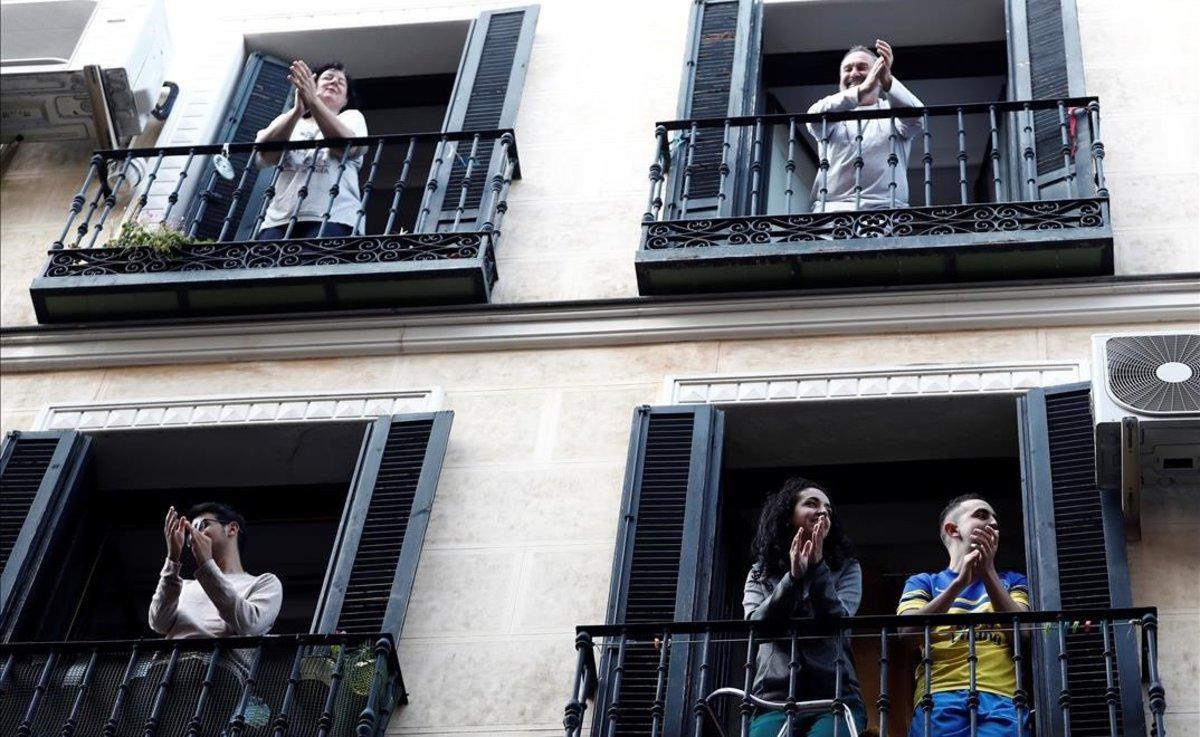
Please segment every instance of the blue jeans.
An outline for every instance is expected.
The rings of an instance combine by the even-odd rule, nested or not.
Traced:
[[[968,690],[934,692],[930,737],[971,737],[970,726],[970,714],[967,704]],[[1011,698],[980,690],[975,737],[1013,737],[1017,734],[1018,716]],[[918,704],[909,733],[909,737],[924,737],[924,712]]]
[[[297,221],[289,237],[293,239],[311,238],[316,237],[321,225],[320,221]],[[344,237],[352,234],[352,225],[330,221],[326,223],[322,237]],[[262,229],[255,240],[262,241],[283,240],[287,228],[286,224]]]
[[[832,713],[827,712],[817,715],[802,715],[795,721],[794,732],[796,737],[833,737],[835,719]],[[757,714],[751,722],[750,737],[776,737],[782,732],[786,736],[786,714],[781,711],[770,711]],[[861,733],[866,727],[867,721],[865,708],[861,701],[847,699],[846,702],[849,707],[857,729]],[[836,734],[840,737],[850,737],[844,718],[839,715],[836,721],[838,725]]]

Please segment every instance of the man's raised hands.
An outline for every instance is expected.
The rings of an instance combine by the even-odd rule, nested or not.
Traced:
[[[884,91],[890,91],[893,79],[891,71],[894,65],[894,53],[892,48],[889,43],[881,39],[876,39],[875,48],[879,56],[884,62],[884,70],[880,78],[880,85]]]
[[[857,92],[859,105],[871,105],[877,103],[883,77],[887,72],[887,66],[885,60],[881,55],[872,65],[865,79],[858,85]]]
[[[171,506],[167,513],[164,524],[164,535],[168,550],[168,558],[175,563],[179,562],[185,540],[188,521],[176,512],[175,508]]]

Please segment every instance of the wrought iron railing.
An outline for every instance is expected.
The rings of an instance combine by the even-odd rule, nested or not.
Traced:
[[[1107,196],[1098,98],[1080,97],[1049,100],[1029,100],[807,114],[785,114],[669,121],[657,125],[655,154],[650,169],[650,191],[643,219],[646,235],[642,247],[652,249],[712,245],[724,235],[736,242],[771,243],[768,231],[779,230],[783,239],[806,240],[1099,226],[1105,223],[1102,202]],[[850,147],[853,187],[847,199],[832,209],[829,197],[831,135],[837,123],[846,122],[840,143]],[[868,163],[863,156],[863,125],[870,120],[887,120],[889,151],[885,159]],[[886,172],[887,197],[863,203],[863,171],[869,164]],[[756,235],[739,226],[711,234],[713,218],[792,218],[775,224],[759,222]],[[904,144],[902,123],[907,126],[912,166],[912,203],[900,201],[898,193],[909,177],[899,154]],[[951,165],[947,166],[934,155],[942,143]],[[700,220],[705,227],[682,227],[681,222]]]
[[[0,734],[22,737],[53,734],[59,737],[76,735],[168,737],[319,735],[369,737],[383,733],[391,710],[407,699],[390,635],[296,635],[235,638],[0,644]]]
[[[120,224],[149,217],[195,242],[191,259],[155,253],[155,271],[202,268],[221,262],[223,268],[302,265],[310,261],[327,264],[355,258],[336,243],[323,242],[334,207],[355,157],[361,155],[361,186],[352,236],[340,237],[339,241],[371,240],[374,250],[392,251],[381,260],[418,260],[475,256],[498,240],[510,183],[519,170],[515,139],[511,129],[446,133],[442,132],[368,136],[359,138],[147,148],[95,151],[83,183],[72,201],[63,228],[53,246],[46,276],[109,272],[90,250],[122,247]],[[314,201],[323,209],[317,234],[302,248],[284,247],[274,260],[260,239],[282,170],[263,159],[288,152],[329,149],[328,164],[340,175],[329,191],[309,191],[319,157],[313,154],[298,171],[303,181],[289,210],[281,241],[292,240],[302,210]],[[157,192],[155,184],[166,170],[179,167],[170,192]],[[393,182],[378,181],[384,163],[398,171]],[[200,178],[198,191],[188,198],[188,179]],[[429,172],[422,183],[411,176],[427,164]],[[386,210],[373,202],[386,197]]]
[[[771,708],[785,713],[788,736],[801,717],[816,708],[835,715],[835,735],[850,736],[845,724],[847,664],[840,656],[835,663],[836,692],[821,702],[803,702],[796,689],[801,668],[798,652],[806,640],[833,638],[849,645],[838,653],[868,645],[876,658],[877,696],[864,706],[875,711],[870,720],[880,737],[889,735],[889,717],[910,702],[914,692],[895,693],[894,664],[905,649],[915,650],[916,684],[925,695],[911,706],[925,737],[938,737],[932,727],[931,665],[934,642],[953,635],[966,642],[971,724],[976,722],[980,701],[977,680],[977,645],[986,637],[1000,636],[1007,642],[1016,677],[1013,699],[1019,725],[1016,737],[1034,735],[1033,715],[1040,709],[1061,714],[1062,734],[1069,736],[1073,709],[1080,710],[1092,734],[1123,735],[1121,689],[1134,689],[1139,711],[1144,689],[1154,735],[1164,737],[1165,690],[1158,674],[1157,612],[1154,608],[993,614],[872,616],[817,620],[675,622],[577,626],[575,667],[564,722],[566,737],[581,736],[589,703],[598,704],[592,734],[608,737],[629,734],[748,735],[752,715]],[[758,648],[772,642],[789,655],[787,700],[766,704],[753,693]],[[1118,649],[1137,644],[1141,634],[1140,673],[1137,653],[1132,653],[1134,668],[1118,671]],[[1037,651],[1054,672],[1031,684],[1030,667]],[[867,666],[860,656],[857,676],[868,693]],[[677,667],[679,654],[690,659],[688,666]],[[900,730],[891,733],[907,734],[907,719]]]

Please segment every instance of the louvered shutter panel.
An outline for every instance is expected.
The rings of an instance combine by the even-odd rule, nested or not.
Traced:
[[[437,485],[452,418],[451,411],[428,414],[385,417],[374,422],[367,431],[313,628],[316,632],[383,633],[400,636]]]
[[[75,431],[53,431],[49,432],[13,432],[6,437],[0,453],[0,633],[6,642],[21,617],[25,597],[32,587],[42,560],[57,537],[57,523],[80,486],[90,444],[89,438]]]
[[[1084,95],[1082,72],[1080,63],[1078,28],[1073,0],[1008,0],[1011,70],[1009,88],[1016,99],[1048,100]],[[1066,171],[1063,167],[1061,131],[1057,110],[1034,112],[1037,175],[1041,199],[1066,197]],[[1087,157],[1080,157],[1078,183],[1082,184],[1087,174]],[[1079,126],[1079,150],[1087,151],[1086,126]],[[1014,170],[1023,181],[1026,170],[1022,161]],[[1013,127],[1013,136],[1024,126],[1023,120]],[[1023,144],[1018,144],[1015,153],[1023,149]],[[1016,191],[1025,192],[1021,186]]]
[[[286,109],[292,87],[287,79],[289,65],[283,61],[259,52],[250,54],[228,107],[228,112],[214,142],[250,143],[254,141],[256,134]],[[229,157],[236,176],[230,181],[217,175],[196,232],[198,238],[215,239],[219,236],[243,168],[249,159],[250,153],[237,153]],[[270,169],[250,174],[246,188],[235,209],[226,240],[245,239],[261,205]],[[189,223],[201,203],[201,192],[215,171],[211,161],[207,161],[197,181],[197,190],[188,212]]]
[[[706,617],[716,512],[715,472],[719,471],[722,428],[721,413],[708,406],[692,407],[644,407],[635,411],[607,617],[610,623],[636,623],[698,620]],[[630,648],[626,655],[620,693],[611,693],[612,663],[604,660],[597,698],[596,718],[602,718],[614,697],[620,711],[618,734],[643,736],[650,733],[650,709],[655,697],[659,654],[650,647]],[[673,647],[668,672],[665,735],[680,735],[688,697],[689,647]]]
[[[716,118],[754,114],[757,110],[761,63],[762,0],[698,0],[693,7],[679,109],[680,119]],[[731,145],[728,156],[729,174],[725,181],[725,203],[719,205],[718,194],[721,184],[720,169],[723,146],[723,131],[719,129],[700,130],[693,150],[691,174],[688,190],[688,218],[697,218],[747,214],[739,203],[745,202],[745,190],[749,177],[749,150],[752,139],[743,128],[731,128]],[[672,170],[676,172],[673,196],[678,204],[682,195],[683,173],[686,166],[686,145],[678,145]]]
[[[448,132],[493,130],[514,127],[538,15],[538,6],[527,7],[483,12],[472,26],[460,64],[450,105],[441,130]],[[452,229],[462,190],[462,184],[471,148],[471,141],[443,143],[442,154],[444,163],[435,189],[427,190],[424,204],[437,218],[432,225],[439,231]],[[487,186],[502,164],[498,140],[481,140],[467,188],[467,195],[458,230],[477,230],[482,225],[479,210],[485,203]]]
[[[1019,400],[1023,462],[1026,545],[1033,609],[1062,610],[1132,606],[1119,492],[1102,491],[1096,486],[1094,435],[1088,384],[1033,390]],[[1068,680],[1071,694],[1070,731],[1073,737],[1110,737],[1102,633],[1082,629],[1067,636]],[[1136,640],[1131,627],[1116,627],[1118,666],[1115,676],[1120,690],[1119,735],[1141,737],[1145,734],[1140,691]],[[1056,632],[1035,639],[1034,655],[1038,729],[1041,734],[1062,734],[1062,711],[1055,708],[1061,688]]]

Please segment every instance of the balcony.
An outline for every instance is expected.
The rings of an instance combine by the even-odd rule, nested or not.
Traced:
[[[300,635],[240,638],[8,644],[0,645],[0,733],[7,735],[155,735],[159,737],[195,737],[211,735],[257,735],[318,734],[327,737],[382,734],[392,709],[407,699],[390,637],[379,635]]]
[[[913,703],[914,670],[927,658],[939,628],[950,628],[967,643],[969,682],[976,683],[976,645],[985,638],[1006,637],[1015,668],[1016,688],[1013,701],[1023,726],[1018,735],[1082,734],[1164,734],[1166,695],[1159,677],[1156,609],[1141,608],[1000,614],[866,616],[827,620],[673,622],[583,626],[577,628],[575,666],[564,722],[567,737],[582,735],[589,703],[596,706],[591,733],[609,735],[747,735],[752,714],[773,710],[796,716],[824,712],[843,713],[841,698],[802,703],[794,691],[800,664],[797,647],[808,638],[840,638],[852,646],[871,735],[907,734],[911,717],[920,720],[934,704],[926,696]],[[759,646],[772,641],[791,654],[789,695],[785,703],[765,704],[750,693]],[[838,661],[835,678],[844,684],[845,665]],[[1153,733],[1131,722],[1148,717]],[[848,737],[844,721],[839,732]],[[924,694],[931,689],[925,676]]]
[[[793,114],[660,122],[636,269],[642,295],[785,289],[837,288],[1097,276],[1113,274],[1112,234],[1104,176],[1099,103],[1096,98],[1069,98],[797,115]],[[863,125],[870,120],[890,120],[887,161],[876,161],[889,195],[864,202]],[[843,122],[854,188],[839,201],[830,201],[830,139],[836,123]],[[900,123],[910,121],[911,167],[902,166]],[[911,191],[910,205],[897,195],[906,187]],[[805,129],[812,130],[818,145],[813,149]]]
[[[98,151],[93,156],[83,184],[71,203],[65,223],[30,291],[39,323],[47,323],[486,303],[497,276],[494,251],[499,238],[509,185],[520,173],[512,130],[367,136],[363,138]],[[264,221],[276,192],[280,169],[263,164],[259,156],[328,148],[330,165],[349,172],[346,153],[362,154],[359,204],[352,235],[332,237],[326,234],[338,189],[309,191],[317,156],[307,156],[298,197],[280,237],[264,238]],[[299,214],[306,201],[323,211],[316,237],[296,237]],[[154,182],[173,169],[183,170],[168,192]],[[189,201],[184,188],[190,173],[199,190]],[[144,237],[149,230],[132,226],[153,221],[153,243]],[[428,167],[428,177],[413,176]]]

